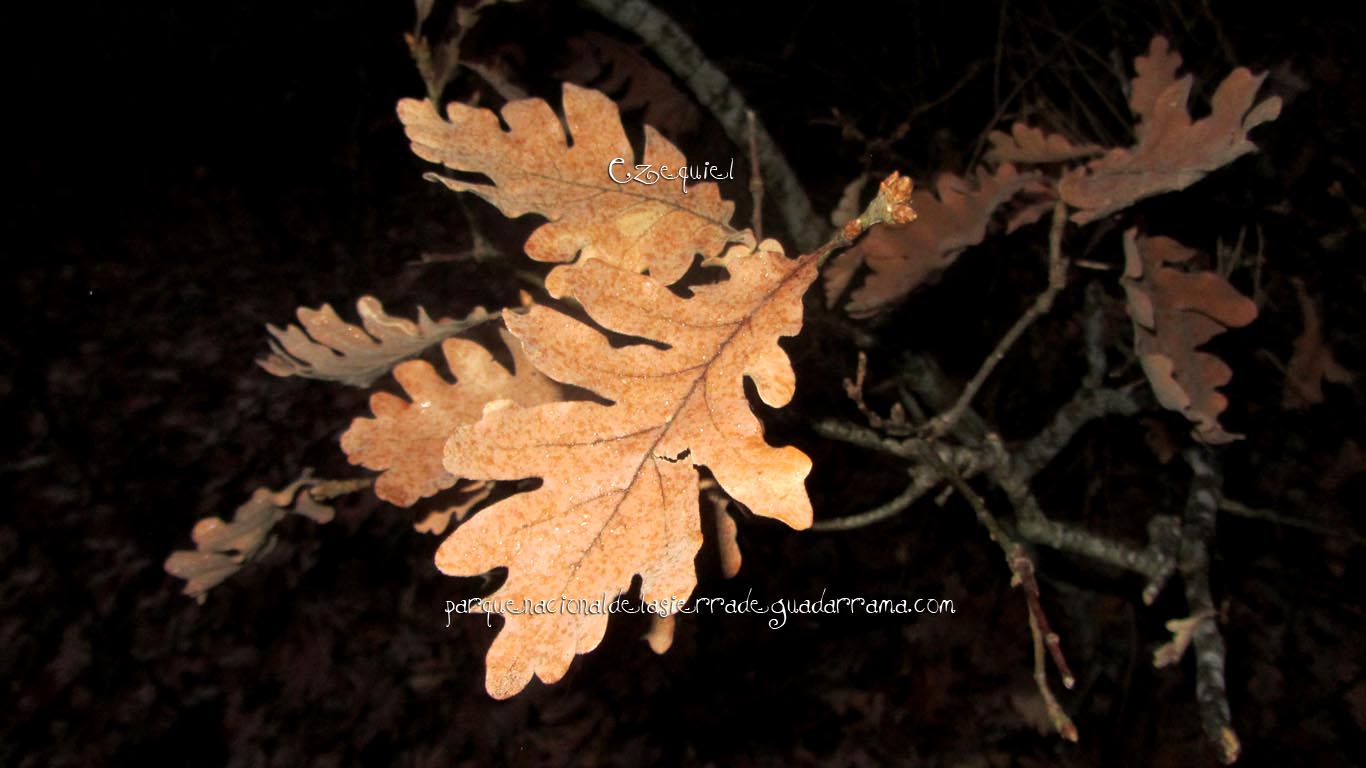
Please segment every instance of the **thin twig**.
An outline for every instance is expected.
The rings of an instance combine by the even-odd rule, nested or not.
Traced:
[[[1049,240],[1048,285],[1001,339],[966,386],[953,406],[930,422],[928,432],[935,437],[943,436],[952,428],[997,366],[1022,335],[1037,319],[1051,310],[1056,295],[1065,286],[1067,263],[1061,253],[1062,232],[1066,222],[1066,204],[1059,199],[1054,208]]]
[[[985,502],[957,471],[941,462],[933,450],[927,448],[921,451],[921,457],[941,474],[972,507],[979,522],[986,528],[991,539],[997,543],[1012,574],[1011,585],[1023,588],[1028,608],[1029,623],[1035,651],[1035,665],[1034,678],[1054,727],[1065,739],[1075,742],[1079,738],[1075,726],[1059,704],[1047,681],[1043,650],[1046,646],[1058,669],[1065,687],[1071,688],[1076,681],[1062,654],[1059,639],[1051,629],[1039,599],[1039,592],[1032,562],[1021,545],[1014,541],[991,512]]]
[[[985,468],[990,459],[985,452],[967,446],[951,446],[940,443],[934,443],[915,437],[900,439],[890,438],[873,429],[846,421],[832,420],[822,420],[812,423],[814,431],[821,436],[905,459],[916,459],[921,457],[923,451],[933,446],[940,461],[956,466],[968,468],[974,474]]]
[[[1013,499],[1021,513],[1017,523],[1020,535],[1031,542],[1072,554],[1081,555],[1119,568],[1146,576],[1152,581],[1170,572],[1171,559],[1151,546],[1141,549],[1083,529],[1050,519],[1043,515],[1028,489]]]
[[[1155,547],[1153,543],[1142,549],[1063,523],[1050,520],[1043,514],[1028,487],[1029,476],[1018,469],[1013,468],[992,476],[993,480],[1004,489],[1023,519],[1017,523],[1020,536],[1026,540],[1071,554],[1088,557],[1121,569],[1146,576],[1150,584],[1164,580],[1174,567],[1175,556]],[[908,354],[903,365],[903,380],[918,395],[933,407],[948,401],[951,396],[946,377],[931,359]],[[970,445],[990,445],[999,450],[999,443],[984,442],[980,435],[990,434],[986,424],[975,410],[968,406],[952,431]],[[1051,459],[1041,445],[1025,449],[1035,457],[1026,468],[1033,471]],[[978,465],[988,469],[997,469],[1001,462],[979,452]],[[1055,435],[1043,439],[1060,449]],[[973,448],[960,448],[969,452]]]
[[[1330,538],[1344,540],[1356,545],[1366,544],[1366,539],[1348,530],[1328,526],[1287,516],[1268,509],[1255,508],[1231,499],[1221,498],[1219,506],[1220,512],[1245,518],[1266,521],[1278,525],[1292,527],[1311,532]]]
[[[1092,421],[1113,414],[1131,415],[1139,411],[1138,401],[1130,391],[1123,389],[1091,389],[1084,386],[1054,414],[1053,421],[1016,451],[1011,458],[1012,467],[1017,474],[1026,479],[1032,478],[1057,456],[1081,429]]]
[[[826,532],[847,531],[867,527],[896,516],[916,502],[938,483],[938,473],[917,467],[910,471],[912,480],[899,495],[877,507],[858,514],[814,522],[809,530],[816,532]]]
[[[887,417],[883,417],[866,404],[863,393],[867,370],[867,353],[861,350],[858,353],[858,359],[855,379],[851,380],[846,378],[843,383],[846,393],[866,419],[872,428],[887,434],[897,436],[906,436],[912,434],[915,428],[907,421],[905,408],[899,402],[894,404]]]

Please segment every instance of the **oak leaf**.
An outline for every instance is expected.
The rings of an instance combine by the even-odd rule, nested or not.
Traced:
[[[652,650],[657,654],[665,654],[672,645],[675,635],[677,614],[660,615],[652,614],[650,618],[650,625],[644,638]]]
[[[992,146],[985,156],[991,163],[1046,164],[1070,161],[1099,154],[1105,150],[1096,144],[1076,145],[1060,134],[1047,134],[1041,129],[1016,121],[1009,134],[1002,131],[993,131],[987,136]]]
[[[803,294],[818,272],[815,256],[787,259],[776,242],[764,241],[756,251],[741,245],[708,262],[727,271],[728,279],[692,288],[691,298],[678,297],[661,281],[608,263],[591,250],[576,264],[554,268],[545,283],[552,296],[574,298],[600,327],[647,342],[614,347],[602,332],[557,310],[535,305],[525,314],[505,313],[505,321],[537,368],[556,380],[591,391],[610,404],[577,400],[521,409],[506,401],[490,404],[480,422],[457,429],[446,444],[444,466],[451,475],[477,479],[541,478],[541,487],[489,506],[456,529],[437,551],[437,566],[449,575],[472,575],[507,566],[507,581],[491,598],[515,606],[488,653],[486,688],[500,699],[519,692],[535,676],[548,683],[563,677],[575,655],[593,650],[604,635],[607,613],[563,610],[564,605],[610,604],[640,575],[642,601],[685,601],[697,581],[693,562],[702,541],[697,467],[707,467],[722,488],[754,513],[805,529],[813,516],[804,483],[812,462],[797,448],[769,446],[746,398],[744,380],[748,376],[764,403],[781,407],[793,396],[796,377],[777,339],[800,332]],[[562,609],[547,614],[516,610],[543,600]]]
[[[510,130],[504,130],[494,112],[453,102],[447,106],[449,121],[441,119],[429,101],[404,99],[397,108],[416,155],[457,171],[486,175],[493,183],[481,183],[428,174],[452,190],[474,192],[512,219],[533,212],[551,220],[534,231],[525,245],[527,255],[542,262],[569,262],[591,244],[601,257],[634,272],[646,271],[667,285],[679,280],[692,264],[695,254],[713,256],[732,240],[752,244],[752,236],[728,225],[735,205],[721,198],[716,183],[687,183],[664,180],[652,185],[638,182],[617,183],[609,173],[612,159],[624,160],[614,170],[620,180],[639,163],[674,173],[688,164],[680,150],[647,125],[643,155],[637,162],[615,104],[603,94],[566,83],[563,89],[564,124],[542,99],[511,101],[500,112]]]
[[[1003,164],[992,173],[978,168],[974,183],[952,174],[940,175],[933,193],[923,187],[915,187],[910,204],[919,217],[909,224],[874,227],[853,247],[837,256],[826,269],[824,289],[828,305],[832,306],[844,293],[860,268],[866,264],[870,271],[862,286],[854,290],[846,308],[851,317],[868,317],[889,309],[918,287],[950,266],[965,249],[982,241],[993,214],[1002,204],[1039,177],[1035,173],[1019,173],[1012,164]]]
[[[215,517],[201,518],[191,531],[197,549],[174,551],[162,566],[169,574],[187,581],[182,592],[202,603],[208,591],[236,573],[247,563],[269,550],[274,540],[272,533],[275,526],[290,513],[299,514],[321,524],[330,522],[334,516],[334,509],[321,503],[322,499],[356,489],[354,481],[317,480],[306,471],[302,476],[281,490],[256,489],[249,500],[236,509],[231,522]]]
[[[369,401],[374,417],[356,418],[341,439],[341,446],[351,463],[382,471],[375,485],[376,496],[403,508],[456,484],[458,478],[446,472],[442,466],[442,452],[445,441],[456,428],[480,420],[485,404],[505,399],[526,407],[561,399],[561,388],[535,370],[516,340],[504,331],[501,335],[513,354],[513,369],[510,373],[481,344],[465,339],[446,339],[441,346],[448,368],[457,380],[449,384],[429,362],[418,360],[402,363],[392,371],[409,400],[384,392],[374,393]],[[424,529],[436,527],[439,518],[422,522]],[[449,517],[438,527],[444,531]]]
[[[719,492],[709,499],[716,530],[719,560],[722,574],[725,578],[732,578],[739,573],[742,563],[742,555],[738,541],[738,524],[727,509],[728,502]]]
[[[364,296],[356,302],[363,327],[345,323],[328,303],[315,310],[303,307],[296,310],[300,325],[290,325],[283,329],[267,324],[271,353],[256,360],[257,364],[273,375],[284,377],[293,376],[338,382],[357,387],[368,387],[400,361],[418,354],[427,348],[490,318],[483,308],[477,308],[462,320],[445,319],[433,321],[420,306],[416,322],[388,315],[379,300],[371,296]]]
[[[1176,76],[1182,63],[1182,57],[1170,48],[1170,42],[1160,35],[1151,39],[1148,54],[1134,58],[1135,76],[1130,84],[1129,105],[1132,113],[1140,119],[1135,133],[1140,136],[1154,120],[1161,95],[1179,80]]]
[[[1282,405],[1288,409],[1301,409],[1324,401],[1323,382],[1344,384],[1352,381],[1353,375],[1337,361],[1331,348],[1324,339],[1322,321],[1315,303],[1301,280],[1295,279],[1294,283],[1303,318],[1303,331],[1294,343],[1293,353],[1287,366]]]
[[[1165,38],[1154,38],[1147,57],[1139,56],[1134,63],[1139,74],[1135,80],[1130,103],[1140,121],[1135,131],[1139,142],[1130,149],[1115,148],[1083,167],[1064,174],[1058,188],[1062,199],[1078,210],[1071,218],[1078,223],[1087,223],[1124,208],[1143,198],[1186,188],[1208,174],[1257,148],[1246,136],[1250,129],[1279,117],[1281,101],[1277,96],[1253,103],[1266,74],[1256,75],[1241,67],[1229,74],[1213,93],[1211,115],[1194,122],[1187,109],[1193,77],[1172,78],[1181,58],[1168,53]]]
[[[1184,271],[1171,265],[1185,265],[1197,252],[1167,237],[1138,237],[1136,228],[1127,231],[1124,238],[1126,265],[1121,282],[1126,292],[1128,312],[1134,324],[1136,353],[1159,402],[1166,408],[1183,414],[1196,425],[1192,435],[1202,442],[1217,444],[1230,442],[1240,436],[1225,432],[1217,420],[1227,406],[1227,399],[1216,390],[1231,379],[1232,372],[1219,358],[1197,349],[1228,328],[1246,326],[1256,318],[1258,307],[1214,271]]]
[[[591,31],[569,40],[570,64],[557,72],[558,77],[614,96],[623,111],[642,110],[645,123],[663,128],[676,138],[696,132],[700,124],[700,113],[693,100],[677,88],[669,74],[652,64],[639,48],[603,34]]]

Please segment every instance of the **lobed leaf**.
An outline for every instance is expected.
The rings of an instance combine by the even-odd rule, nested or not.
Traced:
[[[481,345],[465,339],[446,339],[441,346],[446,361],[457,381],[448,384],[430,363],[420,360],[404,362],[395,368],[393,373],[409,400],[382,391],[371,395],[370,405],[374,418],[358,417],[341,437],[341,446],[351,463],[382,471],[374,486],[377,497],[403,508],[456,484],[458,478],[442,468],[442,452],[445,441],[456,428],[478,421],[486,404],[505,398],[525,407],[558,400],[563,393],[560,387],[534,370],[517,341],[504,331],[501,336],[513,354],[513,369],[510,373]]]
[[[490,318],[485,310],[478,307],[463,320],[444,319],[434,322],[420,306],[416,323],[387,314],[379,300],[371,296],[364,296],[356,302],[363,328],[344,322],[328,303],[315,310],[303,307],[296,310],[300,325],[290,325],[283,329],[268,324],[271,353],[256,360],[257,364],[273,375],[284,377],[293,376],[337,382],[357,387],[368,387],[400,361],[418,354],[427,348]]]
[[[1078,223],[1090,222],[1157,194],[1184,189],[1211,172],[1256,149],[1246,134],[1253,128],[1278,117],[1282,101],[1275,96],[1253,104],[1265,75],[1254,75],[1246,68],[1235,69],[1218,87],[1213,95],[1211,115],[1193,122],[1187,108],[1193,77],[1173,78],[1181,57],[1168,53],[1166,40],[1155,37],[1148,56],[1135,59],[1139,75],[1134,81],[1130,105],[1140,119],[1136,132],[1139,142],[1130,149],[1112,149],[1086,166],[1064,174],[1058,189],[1063,200],[1078,210],[1071,218]]]
[[[628,44],[601,33],[590,31],[582,36],[569,39],[570,63],[557,72],[557,77],[614,96],[623,111],[643,110],[644,121],[653,126],[661,126],[676,138],[696,132],[700,124],[700,112],[692,99],[676,87],[670,75],[652,64],[638,46]]]
[[[1075,145],[1061,134],[1047,134],[1041,129],[1016,121],[1009,134],[1001,131],[992,131],[987,138],[992,145],[985,158],[992,163],[1045,164],[1071,161],[1102,153],[1105,149],[1095,144]]]
[[[331,481],[314,479],[307,470],[301,477],[279,491],[257,488],[249,500],[236,509],[231,522],[215,517],[201,518],[191,531],[197,549],[174,551],[164,563],[164,569],[173,576],[186,580],[182,592],[202,603],[207,592],[233,575],[247,563],[268,550],[273,543],[272,530],[290,512],[308,517],[318,523],[328,523],[334,518],[334,509],[321,503],[319,499],[328,497],[333,486],[342,494],[359,485],[353,481]],[[316,497],[310,492],[316,489],[325,490]]]
[[[1003,203],[1038,179],[1037,174],[1018,172],[1013,165],[1003,164],[993,172],[978,168],[974,183],[952,174],[943,174],[936,182],[936,195],[921,187],[913,189],[910,204],[919,217],[909,224],[875,226],[851,248],[837,256],[826,269],[824,289],[828,305],[833,305],[843,295],[861,267],[866,265],[871,272],[861,286],[853,291],[845,310],[853,317],[868,317],[890,309],[918,287],[950,266],[963,250],[982,241],[992,216]]]
[[[532,212],[551,220],[534,231],[524,247],[530,258],[548,262],[569,262],[590,245],[614,264],[634,272],[646,271],[667,285],[676,282],[689,269],[697,253],[707,257],[718,254],[728,242],[752,243],[752,236],[728,225],[735,206],[721,198],[716,183],[688,183],[686,194],[678,181],[616,183],[609,173],[609,162],[623,158],[615,173],[621,179],[639,163],[676,170],[687,165],[685,156],[655,130],[647,125],[643,155],[638,161],[625,133],[616,105],[603,94],[566,83],[563,89],[564,124],[543,99],[511,101],[500,112],[509,129],[504,130],[494,112],[453,102],[447,106],[448,121],[440,118],[430,102],[405,98],[397,108],[416,155],[460,172],[484,174],[491,184],[429,174],[452,190],[474,192],[512,219]]]
[[[1159,402],[1168,409],[1182,413],[1196,425],[1192,436],[1204,443],[1218,444],[1230,442],[1241,436],[1225,432],[1217,420],[1227,406],[1227,399],[1216,390],[1231,380],[1232,372],[1221,360],[1197,349],[1227,328],[1249,325],[1257,317],[1257,306],[1212,270],[1187,272],[1170,266],[1186,264],[1197,252],[1167,237],[1139,237],[1133,228],[1124,237],[1126,267],[1121,281],[1126,293],[1128,312],[1134,324],[1136,353]]]
[[[559,402],[525,409],[507,401],[490,404],[480,422],[457,429],[445,445],[445,470],[456,477],[495,480],[540,477],[542,486],[488,507],[455,530],[437,552],[437,566],[448,575],[472,575],[507,566],[507,582],[491,597],[519,607],[539,600],[610,603],[640,575],[643,601],[686,600],[695,585],[694,559],[701,544],[698,467],[706,466],[726,492],[757,514],[803,529],[811,524],[812,509],[803,484],[812,463],[800,450],[770,447],[743,391],[748,376],[767,405],[784,406],[794,394],[795,377],[778,339],[801,330],[803,293],[817,275],[815,257],[788,260],[776,242],[766,240],[756,251],[739,245],[711,262],[730,273],[727,280],[694,288],[691,299],[673,294],[661,280],[635,273],[588,252],[580,262],[551,271],[546,286],[555,297],[573,297],[602,328],[651,342],[614,347],[601,331],[553,309],[536,305],[525,314],[505,313],[505,321],[538,369],[560,382],[584,388],[610,402]],[[516,694],[535,676],[552,683],[565,674],[574,656],[594,649],[604,635],[607,615],[510,612],[487,657],[487,689],[498,699]]]

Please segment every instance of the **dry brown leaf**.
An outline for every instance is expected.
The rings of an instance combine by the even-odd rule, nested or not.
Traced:
[[[290,325],[283,329],[267,324],[272,353],[256,361],[262,368],[278,377],[296,376],[337,382],[357,387],[368,387],[400,361],[418,354],[435,344],[490,318],[485,310],[478,307],[463,320],[444,319],[434,322],[420,306],[416,323],[387,314],[379,300],[371,296],[365,296],[357,301],[357,310],[362,320],[363,328],[344,322],[327,303],[316,309],[301,307],[296,312],[301,325]]]
[[[394,368],[394,376],[410,399],[379,391],[371,396],[370,405],[375,418],[358,417],[341,437],[341,446],[351,463],[382,471],[374,486],[378,497],[403,508],[454,485],[457,479],[442,468],[442,452],[445,441],[456,428],[479,420],[486,404],[504,398],[524,407],[559,400],[562,394],[560,387],[536,371],[512,335],[502,330],[502,339],[512,352],[514,368],[510,373],[480,344],[464,339],[445,339],[441,350],[456,381],[449,384],[432,365],[420,359],[403,363]]]
[[[992,173],[979,168],[975,184],[953,174],[946,174],[937,179],[936,194],[917,186],[912,193],[911,206],[919,216],[916,221],[902,225],[886,225],[873,228],[853,247],[837,256],[825,270],[825,292],[828,305],[833,305],[843,294],[861,266],[866,264],[871,272],[862,285],[854,291],[846,308],[851,317],[867,317],[889,309],[926,281],[951,265],[963,250],[982,241],[992,216],[999,206],[1038,177],[1034,173],[1020,174],[1011,164],[1003,164]]]
[[[695,254],[712,257],[731,241],[753,244],[751,235],[728,225],[735,205],[721,198],[716,183],[689,183],[685,194],[682,182],[665,180],[653,185],[634,182],[617,184],[609,174],[609,162],[618,157],[625,161],[615,169],[619,179],[640,163],[676,171],[688,162],[669,141],[647,125],[643,158],[637,161],[621,123],[616,105],[602,94],[565,83],[563,91],[564,125],[543,99],[508,102],[500,114],[511,130],[503,130],[495,113],[453,102],[447,108],[449,122],[440,118],[430,102],[408,99],[399,102],[398,111],[416,155],[460,172],[485,174],[493,183],[477,183],[428,174],[454,191],[471,191],[496,206],[510,219],[534,212],[551,220],[534,231],[524,246],[528,256],[543,262],[569,262],[591,244],[601,257],[632,272],[646,271],[668,285],[679,280],[692,264]]]
[[[1073,145],[1066,137],[1059,134],[1047,134],[1041,129],[1016,121],[1009,134],[1001,131],[992,131],[987,138],[992,145],[985,158],[991,163],[1043,164],[1065,162],[1099,154],[1105,150],[1096,144]]]
[[[700,124],[700,112],[692,99],[676,87],[671,77],[664,71],[654,66],[638,47],[590,30],[582,36],[568,40],[571,55],[570,64],[557,72],[558,78],[614,96],[623,111],[642,109],[645,122],[668,131],[675,138],[696,132]]]
[[[727,509],[728,502],[718,494],[711,499],[713,515],[716,526],[720,565],[724,577],[731,578],[738,574],[742,564],[742,555],[738,542],[738,525]]]
[[[245,560],[239,556],[213,552],[203,552],[191,550],[179,550],[172,553],[164,563],[164,571],[173,576],[187,581],[181,593],[194,598],[198,602],[203,603],[207,592],[233,575],[245,564]]]
[[[1228,328],[1246,326],[1257,317],[1256,305],[1215,272],[1205,270],[1186,272],[1168,265],[1184,265],[1197,253],[1172,239],[1163,237],[1137,237],[1137,229],[1129,229],[1124,238],[1126,268],[1121,281],[1126,293],[1128,311],[1134,325],[1136,353],[1159,402],[1165,407],[1183,414],[1196,425],[1192,435],[1204,443],[1224,444],[1240,437],[1224,431],[1217,419],[1227,406],[1227,399],[1216,390],[1231,379],[1232,371],[1218,358],[1197,349]]]
[[[1063,200],[1078,210],[1071,218],[1078,223],[1090,222],[1124,208],[1143,198],[1186,188],[1208,174],[1257,148],[1246,136],[1252,128],[1277,118],[1282,104],[1278,96],[1253,104],[1265,75],[1254,75],[1245,68],[1237,68],[1215,89],[1211,115],[1193,122],[1187,109],[1193,77],[1171,78],[1181,58],[1167,52],[1166,40],[1155,37],[1147,57],[1138,57],[1134,63],[1139,75],[1135,80],[1130,104],[1140,119],[1136,132],[1139,142],[1130,149],[1113,149],[1086,166],[1065,174],[1058,188]]]
[[[319,523],[330,522],[334,514],[332,508],[322,504],[307,491],[313,487],[338,481],[320,481],[307,472],[280,491],[257,488],[248,501],[236,509],[231,522],[216,517],[202,518],[191,531],[197,550],[184,550],[173,552],[164,563],[164,569],[173,576],[187,580],[182,592],[202,603],[208,590],[230,577],[248,562],[267,551],[273,542],[272,531],[276,524],[291,512],[305,516]]]
[[[446,87],[454,78],[462,65],[475,70],[479,65],[462,59],[462,47],[465,38],[477,22],[482,11],[501,2],[513,3],[520,0],[476,0],[458,5],[451,9],[443,29],[430,35],[422,34],[436,5],[434,0],[414,0],[416,16],[412,31],[404,35],[411,57],[426,86],[428,97],[438,101]]]
[[[1158,110],[1159,99],[1164,92],[1178,81],[1176,74],[1182,63],[1182,56],[1171,50],[1168,39],[1159,35],[1151,39],[1148,54],[1134,58],[1135,76],[1130,85],[1129,105],[1132,113],[1140,119],[1135,133],[1140,136],[1154,120]]]
[[[1162,668],[1170,665],[1179,662],[1192,641],[1196,631],[1203,623],[1215,620],[1212,613],[1203,613],[1193,616],[1167,621],[1165,625],[1168,631],[1172,633],[1172,639],[1155,649],[1153,659],[1154,668]]]
[[[647,643],[656,654],[665,654],[673,644],[676,626],[677,614],[662,615],[652,614],[650,618],[650,626],[645,637]]]
[[[1322,323],[1316,305],[1301,280],[1295,279],[1294,284],[1303,317],[1303,331],[1294,343],[1294,351],[1287,367],[1282,406],[1288,409],[1299,409],[1324,402],[1323,386],[1324,382],[1344,384],[1352,381],[1353,375],[1337,362],[1331,347],[1324,341]]]
[[[803,294],[818,272],[815,258],[787,259],[776,242],[766,240],[756,251],[739,245],[709,263],[726,269],[729,279],[693,288],[691,299],[673,294],[662,281],[628,271],[587,253],[578,263],[553,269],[546,282],[552,296],[575,298],[593,320],[608,330],[650,342],[615,348],[599,330],[550,308],[535,305],[525,314],[505,313],[505,320],[539,370],[558,381],[588,389],[611,404],[581,401],[520,408],[505,401],[490,405],[479,423],[457,429],[445,446],[445,469],[454,476],[492,480],[540,477],[543,485],[488,507],[455,530],[437,551],[437,566],[449,575],[472,575],[507,566],[507,581],[491,598],[515,609],[544,599],[554,605],[609,604],[640,575],[642,601],[685,601],[696,583],[694,560],[702,540],[697,466],[706,466],[727,493],[757,514],[805,529],[813,516],[804,483],[812,462],[795,447],[770,447],[744,393],[747,376],[765,404],[784,406],[794,394],[795,377],[778,339],[801,330]],[[534,676],[551,683],[563,677],[575,655],[594,649],[605,632],[607,613],[505,611],[506,624],[488,651],[486,688],[497,699],[517,694]]]

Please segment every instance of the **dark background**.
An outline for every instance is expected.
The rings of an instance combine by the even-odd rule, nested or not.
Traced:
[[[276,549],[195,605],[160,568],[200,516],[227,515],[258,486],[281,487],[309,465],[325,476],[351,476],[335,438],[365,406],[362,391],[267,375],[251,363],[265,348],[264,323],[290,320],[294,307],[330,302],[347,315],[356,296],[373,292],[399,315],[422,303],[436,315],[513,302],[528,220],[512,222],[421,180],[424,164],[409,153],[392,105],[423,90],[403,43],[413,9],[399,2],[70,4],[6,8],[10,188],[0,331],[0,675],[10,687],[0,708],[0,765],[265,765],[636,764],[1213,765],[1197,720],[1192,665],[1153,671],[1149,654],[1184,607],[1176,589],[1145,609],[1134,580],[1048,551],[1039,553],[1042,588],[1080,683],[1063,697],[1083,736],[1075,747],[1038,728],[1024,611],[994,548],[960,502],[924,503],[892,522],[849,534],[797,534],[761,522],[743,526],[744,570],[725,583],[709,547],[699,562],[699,595],[807,598],[821,594],[952,597],[956,615],[796,620],[773,632],[757,616],[685,618],[672,651],[658,658],[639,639],[643,623],[619,616],[599,650],[576,661],[566,681],[496,703],[483,692],[482,656],[493,634],[474,618],[445,629],[444,601],[475,593],[434,570],[435,539],[411,531],[412,514],[360,498],[341,501],[334,525],[288,519]],[[1329,387],[1327,402],[1301,413],[1279,408],[1283,365],[1301,322],[1289,278],[1302,278],[1322,304],[1327,335],[1346,368],[1363,371],[1361,233],[1366,193],[1357,165],[1363,133],[1359,26],[1298,3],[1253,16],[1234,3],[661,3],[747,95],[824,212],[859,171],[962,172],[980,135],[1000,118],[1051,113],[1123,143],[1123,96],[1106,60],[1132,61],[1155,32],[1169,35],[1198,79],[1196,104],[1235,63],[1273,72],[1267,87],[1288,100],[1282,119],[1254,134],[1263,150],[1177,198],[1150,202],[1135,214],[1175,236],[1232,240],[1240,226],[1260,225],[1266,238],[1268,302],[1258,322],[1221,346],[1236,372],[1228,424],[1250,436],[1224,455],[1230,496],[1329,528],[1330,534],[1224,516],[1215,548],[1215,599],[1224,606],[1231,702],[1247,765],[1350,765],[1360,752],[1366,693],[1361,671],[1362,399],[1358,386]],[[953,375],[965,377],[1040,284],[1037,228],[969,252],[941,283],[874,328],[885,348],[933,351]],[[1139,532],[1147,515],[1183,504],[1186,475],[1145,448],[1145,423],[1119,418],[1090,428],[1035,484],[1050,513],[1120,535]],[[528,3],[489,12],[470,40],[470,55],[505,62],[532,94],[555,98],[554,72],[573,63],[569,39],[586,31],[631,37],[571,3]],[[1009,439],[1029,435],[1074,388],[1079,354],[1055,359],[1074,329],[1067,300],[1001,368],[979,401]],[[819,518],[856,513],[895,492],[899,470],[822,440],[769,412],[775,441],[797,443],[817,462],[810,485]],[[838,382],[852,370],[853,350],[815,304],[807,333],[792,345],[804,391],[794,413],[852,415]],[[706,118],[677,141],[691,157],[744,157]],[[423,253],[468,249],[471,221],[508,257],[413,266]],[[748,219],[743,177],[722,190]],[[480,83],[466,72],[447,95],[469,99]],[[1113,231],[1078,245],[1100,254],[1113,245]],[[1153,411],[1150,419],[1182,435],[1182,424]]]

